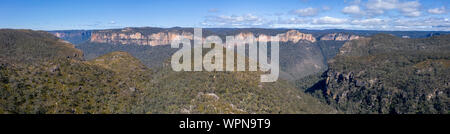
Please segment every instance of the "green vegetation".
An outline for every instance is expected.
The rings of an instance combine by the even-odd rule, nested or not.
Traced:
[[[403,39],[388,35],[381,34],[370,38],[353,41],[346,43],[341,49],[341,53],[333,59],[329,61],[329,68],[325,73],[312,76],[297,82],[297,87],[311,93],[340,110],[349,113],[396,113],[400,114],[409,113],[448,113],[450,104],[450,84],[448,80],[450,80],[450,35],[435,36],[425,39]]]
[[[169,68],[168,59],[175,50],[167,46],[152,47],[144,46],[97,44],[82,44],[77,47],[87,51],[88,61],[84,60],[83,53],[69,44],[45,32],[25,30],[0,30],[0,109],[0,113],[172,113],[314,113],[399,113],[449,113],[450,77],[450,35],[435,36],[425,39],[403,39],[384,34],[348,42],[341,47],[343,42],[335,42],[319,41],[315,43],[302,42],[297,44],[287,43],[280,48],[282,75],[290,76],[288,80],[303,78],[295,81],[295,86],[284,79],[273,83],[260,83],[261,72],[174,72]],[[316,65],[320,68],[308,68],[304,65]],[[324,60],[328,60],[328,68],[326,71]],[[303,75],[302,72],[308,72],[309,76]]]
[[[72,60],[62,60],[60,61],[53,61],[47,64],[43,64],[36,66],[10,66],[2,67],[2,73],[1,77],[4,81],[0,83],[1,87],[0,93],[1,95],[0,108],[3,113],[123,113],[136,112],[140,109],[135,108],[138,99],[134,97],[140,90],[134,91],[133,88],[138,89],[145,85],[134,84],[141,82],[137,78],[122,76],[124,77],[118,77],[115,72],[99,67],[93,66],[80,61]]]
[[[10,30],[6,29],[4,30],[0,30],[0,58],[1,62],[14,63],[19,64],[23,64],[43,62],[49,60],[61,58],[68,58],[81,59],[82,55],[81,50],[73,49],[73,45],[57,38],[50,34],[46,32],[41,31],[21,30]],[[52,44],[54,45],[47,45]]]
[[[113,52],[88,61],[84,61],[80,51],[48,34],[34,31],[0,30],[2,37],[0,41],[3,48],[2,58],[0,66],[0,113],[90,113],[94,114],[101,113],[336,113],[337,111],[309,95],[298,90],[285,81],[281,81],[274,83],[259,83],[260,72],[173,72],[165,63],[163,68],[149,69],[138,60],[125,52]],[[74,52],[78,56],[73,56]],[[13,55],[17,57],[8,57]]]
[[[230,107],[235,111],[239,111],[239,113],[334,113],[336,111],[321,103],[314,98],[297,90],[286,82],[281,81],[274,83],[260,83],[259,76],[256,72],[252,73],[246,72],[173,72],[165,69],[162,73],[155,74],[160,81],[156,86],[159,90],[145,104],[167,103],[151,109],[163,109],[162,113],[173,113],[172,108],[179,109],[186,109],[181,111],[190,111],[187,113],[230,113],[222,111]],[[211,96],[215,96],[215,102],[211,104],[202,102],[200,98],[206,94]],[[211,109],[216,109],[222,112],[215,112]],[[153,111],[158,113],[162,111]],[[179,110],[175,110],[177,114]],[[206,109],[204,104],[207,104]],[[210,99],[206,101],[212,101]]]
[[[171,45],[158,46],[154,46],[132,45],[124,45],[96,43],[91,43],[88,42],[80,44],[75,47],[81,50],[82,50],[85,55],[84,56],[87,60],[91,60],[103,55],[105,55],[112,52],[121,51],[126,52],[130,54],[138,59],[149,68],[160,68],[162,67],[164,62],[171,57],[173,53],[175,53],[177,49],[173,49],[169,46]]]

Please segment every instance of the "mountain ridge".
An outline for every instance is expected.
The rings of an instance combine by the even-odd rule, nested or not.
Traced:
[[[352,41],[345,43],[338,55],[329,61],[329,69],[322,74],[307,78],[315,81],[313,85],[307,86],[298,82],[298,87],[309,92],[325,101],[329,104],[347,113],[384,113],[399,114],[422,113],[448,113],[449,99],[450,94],[448,89],[450,89],[448,79],[450,79],[449,74],[450,54],[450,36],[446,35],[436,36],[423,39],[405,39],[386,34],[380,34],[371,37]],[[306,79],[301,82],[309,83]]]

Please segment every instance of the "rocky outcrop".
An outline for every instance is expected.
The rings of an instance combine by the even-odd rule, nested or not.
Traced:
[[[130,31],[130,32],[121,30],[123,31],[117,32],[99,31],[93,33],[90,40],[91,42],[100,43],[122,44],[150,45],[151,46],[165,45],[170,44],[170,41],[174,39],[179,35],[183,36],[188,39],[193,39],[193,34],[188,32],[179,32],[175,31],[169,32],[160,32],[151,34],[147,34],[147,35],[140,32],[136,32]]]
[[[128,29],[124,29],[120,31],[99,31],[93,32],[89,42],[100,43],[121,44],[125,45],[126,44],[147,45],[154,46],[162,45],[166,45],[170,44],[171,40],[175,39],[179,35],[183,36],[188,39],[193,40],[193,33],[184,31],[178,31],[174,30],[170,31],[165,31],[147,34],[140,32]],[[305,34],[300,32],[296,30],[291,30],[284,33],[278,34],[280,42],[288,42],[290,41],[296,43],[300,41],[300,40],[304,40],[312,42],[316,42],[316,38],[309,34]],[[269,35],[263,34],[258,34],[258,36],[254,33],[250,32],[241,32],[241,33],[234,35],[238,37],[243,37],[245,38],[253,36],[254,37],[267,37],[268,41],[271,41]]]
[[[290,30],[285,33],[277,34],[279,37],[279,41],[282,42],[290,42],[297,43],[302,40],[313,42],[316,42],[316,38],[311,34],[308,34],[302,33],[296,30]],[[241,33],[235,36],[239,37],[243,37],[245,38],[253,36],[254,37],[259,39],[257,40],[261,40],[258,38],[264,37],[268,39],[268,41],[271,41],[271,39],[269,35],[263,34],[259,34],[257,37],[254,33],[249,32],[245,33]]]
[[[291,41],[295,43],[296,43],[301,40],[306,40],[312,42],[316,42],[315,36],[314,38],[312,35],[313,34],[308,34],[300,33],[299,31],[295,30],[291,30],[287,32],[287,33],[279,35],[280,37],[280,41],[285,42]]]
[[[448,49],[450,36],[441,36],[424,39],[405,39],[385,34],[381,34],[370,37],[347,42],[341,49],[341,52],[334,58],[328,62],[328,69],[322,76],[324,82],[314,86],[323,91],[321,92],[328,103],[347,113],[398,113],[402,114],[411,113],[448,113],[448,108],[449,88],[445,83],[450,78],[448,73],[450,62]]]
[[[345,34],[341,33],[331,33],[333,34],[328,34],[321,37],[320,40],[326,40],[341,41],[346,41],[358,39],[363,37],[356,35]]]

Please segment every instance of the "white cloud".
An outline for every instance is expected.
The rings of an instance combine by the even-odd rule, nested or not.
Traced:
[[[366,14],[363,12],[365,11],[362,11],[358,5],[350,5],[352,6],[343,7],[345,8],[341,11],[345,14],[360,15]]]
[[[229,16],[225,15],[217,16],[207,16],[204,21],[204,22],[200,23],[204,26],[211,26],[230,27],[248,27],[261,26],[266,25],[267,21],[261,17],[250,14],[245,14],[247,15],[236,16],[238,15],[233,15]]]
[[[326,17],[322,17],[317,19],[313,19],[313,23],[316,24],[342,24],[348,22],[348,20],[347,19],[339,18],[330,17],[328,16],[324,16]]]
[[[370,19],[354,20],[353,19],[351,23],[353,24],[360,25],[376,25],[385,24],[388,22],[382,19],[376,18],[372,18]]]
[[[442,14],[446,13],[446,9],[443,5],[442,7],[438,8],[429,9],[428,12],[428,13],[435,14]]]
[[[319,10],[320,9],[309,7],[307,8],[295,10],[292,12],[295,14],[302,17],[311,16],[316,16],[318,14]]]
[[[413,11],[409,12],[404,12],[404,15],[410,17],[417,17],[421,16],[421,12],[419,11]]]
[[[327,6],[323,6],[322,9],[322,10],[326,11],[331,10],[331,7]]]
[[[223,15],[218,17],[218,18],[220,21],[231,22],[250,22],[261,21],[261,18],[258,17],[251,14],[246,14],[248,15],[240,16],[225,16]]]
[[[421,13],[419,9],[421,6],[421,4],[417,1],[412,1],[408,2],[400,3],[397,5],[399,10],[406,16],[413,17],[417,17],[421,15]]]
[[[398,19],[390,24],[391,25],[397,27],[396,31],[397,30],[428,30],[426,31],[435,30],[441,30],[446,31],[450,30],[450,21],[446,18],[421,18],[419,19]]]
[[[311,18],[307,18],[301,17],[302,18],[293,17],[288,19],[283,20],[279,20],[278,23],[283,24],[308,24],[312,22],[312,19]]]
[[[422,19],[399,19],[394,22],[394,25],[414,26],[441,26],[450,27],[450,21],[446,18],[424,18]]]
[[[393,0],[370,0],[364,3],[358,0],[359,1],[350,2],[352,3],[348,6],[343,8],[342,12],[345,14],[356,15],[364,15],[375,16],[382,15],[390,11],[397,11],[401,14],[408,17],[417,17],[422,15],[421,10],[420,12],[421,5],[422,4],[417,1],[413,1]]]
[[[369,1],[366,5],[367,9],[368,9],[376,13],[377,13],[381,14],[385,12],[385,10],[391,10],[396,8],[398,4],[398,0],[369,0]]]
[[[297,18],[290,18],[283,21],[269,25],[270,26],[276,28],[295,28],[318,29],[331,29],[335,28],[342,29],[368,30],[389,30],[387,31],[396,30],[403,30],[410,31],[414,30],[423,31],[450,31],[450,20],[447,18],[405,18],[401,17],[397,18],[380,18],[358,19],[353,19],[337,18],[326,16],[319,18],[305,18],[301,17]]]
[[[325,11],[324,7],[312,8],[311,7],[292,11],[290,15],[286,14],[270,15],[272,16],[264,15],[259,16],[251,14],[237,15],[221,15],[207,16],[202,24],[208,27],[231,27],[242,28],[254,27],[291,28],[320,29],[343,29],[366,30],[391,30],[395,31],[400,30],[413,31],[411,30],[424,31],[450,31],[450,23],[449,18],[445,16],[440,18],[435,18],[438,16],[422,16],[422,11],[438,14],[446,14],[445,7],[434,8],[421,11],[422,7],[418,1],[404,0],[371,0],[367,1],[362,1],[347,2],[349,5],[343,8],[341,12],[344,14],[352,15],[352,17],[328,16],[317,16],[319,11]]]

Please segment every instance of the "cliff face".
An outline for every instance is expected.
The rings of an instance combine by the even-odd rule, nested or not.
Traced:
[[[291,41],[295,43],[296,43],[300,40],[306,40],[312,42],[316,42],[315,36],[314,38],[311,34],[306,34],[298,32],[300,31],[295,30],[291,30],[287,32],[287,33],[279,35],[280,37],[280,41],[285,42]]]
[[[313,34],[305,34],[300,32],[296,30],[290,30],[285,33],[277,34],[279,37],[279,41],[282,42],[289,42],[298,43],[299,41],[304,40],[312,42],[316,42],[316,38],[311,35]],[[265,34],[259,34],[259,36],[257,36],[253,33],[249,32],[245,33],[241,33],[235,36],[240,37],[244,37],[244,38],[252,36],[259,39],[258,37],[264,37],[268,39],[268,41],[271,41],[270,36]]]
[[[193,33],[191,32],[176,30],[168,30],[159,32],[149,33],[145,34],[145,33],[128,29],[124,29],[120,31],[99,31],[93,32],[89,42],[98,43],[123,44],[123,45],[128,44],[145,45],[156,46],[163,45],[167,45],[178,35],[184,36],[186,38],[192,40],[193,38]],[[280,38],[280,42],[288,42],[290,41],[296,43],[302,40],[306,40],[311,42],[315,42],[317,40],[310,34],[305,34],[300,32],[296,30],[291,30],[284,33],[278,34]],[[251,36],[256,37],[256,33],[246,32],[242,32],[234,36],[247,38]],[[259,37],[266,36],[270,42],[269,36],[265,34],[259,34],[258,38]],[[215,34],[210,34],[213,35]]]
[[[404,39],[388,35],[377,35],[370,38],[366,38],[348,42],[342,47],[340,53],[334,58],[328,62],[329,68],[322,76],[324,83],[318,83],[317,87],[323,87],[322,92],[327,101],[338,108],[349,113],[398,113],[402,114],[409,113],[448,113],[450,92],[448,79],[450,79],[449,71],[450,63],[449,46],[450,36],[443,36],[425,39]]]
[[[296,80],[303,77],[326,70],[326,65],[324,61],[324,57],[322,54],[322,48],[314,43],[311,43],[307,41],[300,41],[299,43],[295,43],[291,42],[287,43],[284,45],[280,45],[280,69],[283,73],[280,73],[281,78],[289,80]]]
[[[333,34],[328,34],[321,37],[320,40],[327,40],[342,41],[346,41],[353,40],[361,38],[363,38],[357,35],[353,35],[340,33],[331,33]]]
[[[166,45],[170,44],[170,41],[174,39],[178,35],[184,36],[186,38],[192,40],[193,38],[193,34],[188,32],[180,31],[173,31],[161,32],[149,34],[144,34],[140,32],[136,32],[123,30],[119,32],[100,31],[92,33],[92,35],[90,39],[91,42],[98,43],[122,44],[124,45],[127,44],[146,45],[155,46],[162,45]]]
[[[311,42],[322,41],[348,41],[370,36],[380,33],[391,34],[398,37],[409,38],[424,38],[438,35],[449,34],[449,32],[421,32],[413,31],[415,32],[377,31],[364,31],[334,30],[312,31],[307,30],[303,31],[280,29],[243,28],[203,28],[203,36],[218,35],[224,40],[225,36],[229,36],[243,34],[252,34],[256,36],[269,36],[280,35],[280,40],[283,42],[291,41],[295,43],[301,40],[306,40]],[[179,28],[181,27],[169,28],[140,27],[138,28],[126,28],[120,29],[98,30],[71,30],[49,31],[49,32],[62,39],[76,45],[92,40],[98,43],[119,44],[134,44],[154,46],[161,45],[167,45],[170,40],[170,33],[182,34],[180,33],[193,34],[193,28]],[[90,37],[92,33],[93,38]]]
[[[51,33],[57,37],[61,39],[65,40],[73,44],[79,44],[85,42],[89,40],[91,36],[91,31],[87,30],[70,30],[66,31],[52,31],[48,32]]]
[[[79,44],[88,41],[94,43],[120,44],[124,45],[128,44],[139,45],[147,45],[152,46],[167,45],[171,43],[169,42],[177,36],[175,35],[181,35],[188,39],[193,39],[193,30],[186,28],[171,28],[167,29],[159,28],[123,28],[125,29],[103,30],[96,31],[80,30],[58,31],[49,31],[53,34],[59,38],[70,42],[74,44]],[[363,38],[361,36],[343,33],[332,33],[324,35],[318,38],[311,34],[306,34],[301,32],[297,30],[281,31],[275,30],[247,31],[244,29],[238,29],[231,33],[215,32],[210,31],[210,29],[203,29],[203,36],[217,35],[225,39],[225,36],[238,36],[246,38],[252,36],[256,38],[259,37],[267,37],[268,41],[271,41],[269,36],[278,35],[280,42],[290,42],[297,43],[302,40],[311,42],[315,42],[319,40],[324,41],[346,41],[358,39]]]

